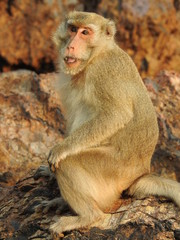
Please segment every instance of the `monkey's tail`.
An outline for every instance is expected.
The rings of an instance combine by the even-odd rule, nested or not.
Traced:
[[[172,199],[178,206],[180,209],[180,183],[176,182],[176,181],[157,176],[152,174],[148,174],[143,176],[138,179],[132,184],[128,190],[129,195],[134,196],[137,198],[141,199],[149,195],[153,195],[162,196]]]

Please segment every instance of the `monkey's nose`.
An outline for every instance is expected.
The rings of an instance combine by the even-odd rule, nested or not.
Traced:
[[[74,47],[72,46],[68,46],[67,49],[70,50],[74,50]]]

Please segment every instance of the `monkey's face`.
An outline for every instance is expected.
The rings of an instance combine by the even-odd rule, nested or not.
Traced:
[[[66,19],[60,26],[56,33],[55,32],[54,40],[59,49],[60,53],[60,67],[62,71],[66,73],[71,75],[75,75],[84,70],[93,59],[102,52],[106,50],[112,46],[114,42],[114,35],[116,30],[114,22],[106,19],[94,13],[73,12],[68,15]]]
[[[74,25],[68,25],[67,31],[68,35],[67,41],[65,42],[64,46],[61,50],[61,55],[60,64],[61,68],[64,72],[69,74],[74,75],[78,73],[83,70],[86,66],[91,57],[94,39],[94,31],[89,27],[78,27]]]

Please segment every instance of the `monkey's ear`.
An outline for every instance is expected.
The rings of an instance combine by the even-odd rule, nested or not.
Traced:
[[[64,22],[60,24],[60,25],[52,37],[52,39],[56,46],[59,47],[61,43],[62,39],[64,39],[66,36],[67,32],[66,27],[66,23]]]
[[[59,37],[59,33],[58,30],[52,35],[52,39],[54,43],[58,48],[59,45],[59,41],[60,41]]]
[[[115,33],[116,33],[116,29],[115,22],[111,20],[109,20],[106,27],[106,32],[109,37],[114,37]]]

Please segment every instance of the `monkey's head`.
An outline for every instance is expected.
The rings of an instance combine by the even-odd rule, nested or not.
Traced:
[[[80,12],[75,11],[70,13],[58,28],[53,38],[54,41],[58,49],[60,56],[60,66],[62,71],[68,74],[75,75],[84,70],[90,61],[94,58],[103,52],[108,50],[112,48],[114,44],[114,37],[116,30],[114,22],[94,13]]]

